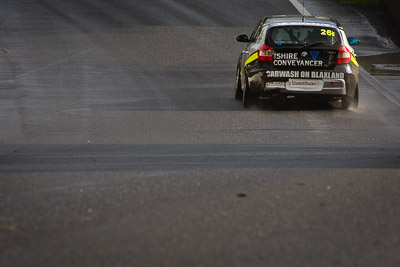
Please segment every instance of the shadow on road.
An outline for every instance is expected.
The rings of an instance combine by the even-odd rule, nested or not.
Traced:
[[[257,108],[264,110],[287,111],[313,111],[328,110],[332,110],[340,108],[341,104],[337,102],[317,101],[302,99],[301,100],[295,99],[289,99],[283,102],[267,100],[260,101],[260,102],[257,106]]]
[[[177,171],[202,169],[206,167],[212,169],[231,169],[238,168],[242,169],[267,168],[393,168],[398,168],[400,161],[398,149],[394,148],[379,148],[327,146],[314,147],[300,146],[237,145],[219,144],[193,144],[183,145],[177,144],[119,145],[101,145],[90,144],[86,145],[57,145],[3,146],[2,151],[12,151],[8,154],[3,153],[0,157],[0,173],[47,172],[74,172],[83,171],[87,172],[100,171]]]

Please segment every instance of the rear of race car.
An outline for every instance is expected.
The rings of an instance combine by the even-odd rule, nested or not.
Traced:
[[[245,62],[245,69],[248,81],[248,88],[253,96],[268,98],[296,96],[309,96],[332,100],[341,99],[345,108],[358,101],[358,65],[354,55],[354,51],[349,44],[343,30],[333,25],[327,24],[299,24],[277,23],[266,26],[261,33],[259,48]]]

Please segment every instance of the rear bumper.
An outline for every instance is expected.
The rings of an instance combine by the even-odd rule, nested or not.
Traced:
[[[280,81],[279,82],[273,81],[268,81],[264,83],[263,95],[268,95],[271,91],[275,92],[278,91],[282,94],[293,95],[301,94],[328,95],[346,95],[346,83],[344,79],[312,79],[314,80],[306,79],[287,79],[289,80],[284,82]]]
[[[252,92],[253,95],[265,98],[272,98],[279,95],[309,95],[338,97],[346,95],[353,97],[358,83],[358,70],[349,64],[345,64],[343,65],[338,65],[332,70],[285,70],[273,68],[262,68],[254,69],[248,73],[249,88]]]

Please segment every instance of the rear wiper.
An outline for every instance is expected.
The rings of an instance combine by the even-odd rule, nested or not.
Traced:
[[[304,47],[308,48],[321,45],[324,45],[326,43],[320,42],[316,43],[308,44],[304,44]]]

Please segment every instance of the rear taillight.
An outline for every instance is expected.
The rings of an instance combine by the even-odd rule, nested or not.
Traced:
[[[346,64],[350,62],[351,58],[351,54],[350,52],[346,46],[343,46],[339,47],[338,51],[337,64]]]
[[[267,62],[273,62],[273,57],[274,51],[273,53],[273,48],[265,44],[258,50],[258,57],[260,61]]]

